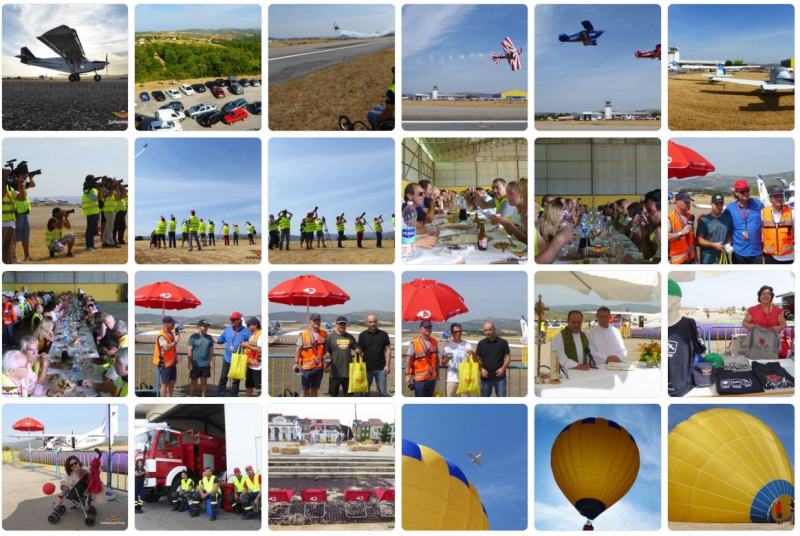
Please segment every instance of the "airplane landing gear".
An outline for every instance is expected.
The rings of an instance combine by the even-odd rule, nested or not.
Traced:
[[[70,74],[68,78],[70,82],[79,82],[80,80],[80,76],[77,74]]]
[[[99,74],[95,74],[94,76],[94,80],[97,82],[100,82],[101,80],[101,76]]]

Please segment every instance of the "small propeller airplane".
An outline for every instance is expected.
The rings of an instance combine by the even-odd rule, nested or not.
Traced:
[[[635,53],[635,59],[656,59],[661,60],[661,44],[657,44],[654,50],[642,52],[637,50]]]
[[[471,459],[471,463],[475,463],[482,467],[484,463],[479,459],[484,455],[484,451],[480,451],[476,456],[472,451],[468,451],[467,453]]]
[[[794,94],[795,84],[793,69],[782,67],[772,67],[770,71],[769,81],[765,81],[731,78],[726,78],[719,76],[711,77],[709,82],[721,82],[760,87],[762,95],[769,92],[790,91]]]
[[[41,439],[43,443],[43,450],[48,451],[62,451],[67,452],[89,450],[93,448],[104,444],[108,441],[109,433],[106,423],[106,419],[103,419],[101,426],[84,434],[28,434],[12,435],[8,437],[23,439],[33,438]],[[112,438],[117,435],[119,431],[118,424],[118,410],[116,406],[112,406],[110,434]]]
[[[336,22],[334,22],[333,25],[335,31],[339,33],[341,33],[340,28]]]
[[[701,76],[708,78],[711,83],[713,78],[728,78],[734,76],[728,73],[726,67],[722,65],[716,66],[716,70],[715,74],[705,74]]]
[[[96,72],[105,67],[107,71],[109,63],[107,53],[105,61],[92,61],[87,59],[76,31],[64,24],[46,32],[37,38],[57,54],[58,58],[38,58],[26,47],[22,48],[19,55],[15,57],[20,59],[23,64],[54,70],[69,74],[69,81],[74,82],[80,81],[80,74],[94,72],[94,80],[99,83],[101,76]]]
[[[521,69],[521,61],[520,57],[523,53],[523,49],[517,49],[509,37],[505,37],[501,44],[504,52],[505,53],[501,55],[493,52],[491,56],[495,65],[499,65],[502,59],[507,60],[513,72]]]
[[[583,43],[584,46],[597,46],[597,39],[606,31],[602,30],[595,30],[591,22],[587,20],[580,23],[584,28],[584,30],[578,33],[570,35],[563,33],[558,36],[559,41],[562,43]]]

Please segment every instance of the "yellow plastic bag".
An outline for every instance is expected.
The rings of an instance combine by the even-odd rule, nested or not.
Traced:
[[[480,367],[470,354],[469,360],[459,364],[459,382],[457,394],[480,394]]]
[[[356,355],[349,366],[349,372],[348,393],[368,393],[367,374],[366,364],[360,355]]]
[[[247,354],[243,351],[241,345],[237,351],[231,355],[231,365],[228,374],[228,378],[235,380],[246,380],[247,362]]]

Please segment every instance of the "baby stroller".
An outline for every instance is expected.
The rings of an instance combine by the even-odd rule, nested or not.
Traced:
[[[84,514],[84,522],[87,527],[92,527],[96,524],[97,509],[91,505],[90,493],[95,492],[102,491],[102,483],[100,479],[100,452],[98,451],[98,457],[92,460],[89,471],[83,475],[80,479],[70,490],[59,495],[57,500],[53,505],[51,513],[48,516],[49,523],[55,525],[60,521],[60,517],[67,512],[67,505],[78,509]]]

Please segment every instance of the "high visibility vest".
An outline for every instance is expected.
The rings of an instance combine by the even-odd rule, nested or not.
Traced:
[[[103,199],[103,203],[104,201],[102,212],[109,213],[116,212],[117,202],[112,193]]]
[[[206,233],[206,230],[207,226],[206,222],[202,221],[203,222],[199,222],[199,231],[201,234]]]
[[[391,92],[393,96],[395,92],[395,84],[393,83],[389,86],[388,91],[389,92]],[[394,109],[392,112],[392,119],[394,119]]]
[[[355,228],[356,232],[363,232],[364,230],[364,224],[362,219],[358,219],[355,225]]]
[[[240,234],[239,233],[239,228],[238,226],[234,226],[233,230],[233,234],[236,235]]]
[[[289,229],[290,229],[291,223],[291,219],[288,217],[281,217],[279,221],[279,222],[278,226],[280,230]]]
[[[213,235],[214,233],[215,226],[214,225],[209,223],[207,227],[208,230],[208,234]]]
[[[199,227],[199,219],[196,215],[192,215],[189,220],[189,230],[190,232],[194,232],[198,231]]]
[[[308,329],[301,333],[302,342],[301,353],[303,370],[311,370],[324,367],[323,359],[325,351],[325,342],[327,335],[324,330],[320,330],[318,337],[315,342]]]
[[[187,224],[183,223],[181,227],[181,229],[182,233],[187,234],[189,229]]]
[[[345,226],[344,221],[340,220],[336,225],[336,228],[338,232],[344,232],[345,228]]]
[[[374,231],[377,233],[382,233],[382,227],[380,223],[376,222],[374,224]]]
[[[494,199],[495,209],[498,215],[500,214],[500,206],[506,201],[506,197],[503,197],[499,199],[496,198]]]
[[[224,236],[228,236],[230,231],[230,229],[228,225],[224,225],[222,229],[222,233]]]
[[[270,222],[268,226],[268,230],[271,232],[279,230],[279,223],[275,220],[270,220]]]
[[[17,316],[12,302],[8,301],[3,307],[3,325],[13,325],[17,320]]]
[[[35,329],[36,325],[37,325],[35,321],[38,319],[41,322],[43,319],[43,315],[36,313],[34,313],[31,318],[31,324],[30,322],[31,331],[32,333]]]
[[[180,486],[182,491],[191,491],[194,487],[194,483],[192,479],[191,478],[187,478],[185,479],[181,479]]]
[[[167,234],[166,233],[167,225],[165,221],[159,221],[157,225],[156,232],[156,234],[161,235]]]
[[[395,218],[393,215],[391,219],[392,225],[393,229],[395,226]]]
[[[24,398],[29,397],[26,380],[24,379],[18,384],[14,383],[3,371],[2,376],[2,387],[4,397],[8,393],[12,393],[16,392],[16,396]]]
[[[128,386],[127,382],[121,376],[117,376],[113,383],[115,389],[113,397],[123,397],[127,396],[128,392]]]
[[[248,349],[246,350],[247,360],[247,367],[255,367],[259,366],[261,354],[262,353]],[[261,330],[258,330],[252,334],[248,341],[249,343],[254,345],[257,343],[258,339],[261,334]]]
[[[55,240],[59,240],[62,236],[62,228],[55,228],[52,230],[46,229],[45,237],[45,241],[47,248],[50,248],[51,243]],[[48,221],[48,227],[51,222],[58,222],[57,218],[51,217]]]
[[[82,196],[82,212],[84,216],[97,215],[100,211],[98,197],[98,189],[93,188],[87,192],[85,189]]]
[[[245,492],[245,478],[247,478],[243,476],[239,478],[238,478],[234,476],[233,483],[235,487],[236,492],[241,493]]]
[[[321,220],[319,219],[318,218],[315,222],[315,230],[318,231],[322,231],[323,229],[323,224]]]
[[[200,482],[203,488],[206,493],[211,493],[215,484],[217,483],[217,477],[213,475],[210,477],[203,477]]]
[[[669,242],[669,255],[671,264],[681,264],[695,260],[695,242],[694,231],[676,240]],[[668,215],[671,226],[673,232],[677,232],[683,228],[684,224],[675,211]],[[685,222],[691,216],[687,213]]]
[[[25,199],[22,201],[17,200],[15,196],[14,202],[15,208],[17,214],[26,214],[30,212],[31,208],[30,201],[26,191],[25,195]]]
[[[127,211],[128,205],[128,198],[126,197],[117,201],[117,212]]]
[[[172,344],[175,340],[174,334],[167,333],[162,329],[158,334],[154,348],[154,353],[152,362],[154,366],[158,366],[162,360],[163,356],[163,365],[168,368],[174,366],[177,359],[177,352],[175,347],[169,350],[165,350],[162,357],[160,345],[158,343],[158,339],[163,336],[168,342],[168,344]]]
[[[416,337],[412,342],[414,353],[412,360],[412,370],[408,373],[413,376],[414,381],[423,381],[438,378],[438,346],[436,340],[432,338],[428,344],[429,351],[426,351],[425,346],[420,337]]]
[[[255,235],[256,233],[256,231],[254,226],[251,225],[247,227],[247,233]]]
[[[177,221],[172,219],[168,222],[168,230],[169,232],[173,232],[176,231],[177,225]]]
[[[776,224],[773,219],[772,207],[768,206],[763,208],[762,217],[763,247],[763,253],[771,255],[788,255],[793,253],[794,246],[793,241],[793,229],[794,223],[791,209],[785,205],[782,209],[781,220]]]
[[[247,486],[248,491],[256,492],[260,491],[261,485],[260,487],[261,481],[261,475],[254,473],[254,478],[252,479],[246,474],[243,476],[244,482]]]
[[[16,217],[16,212],[14,198],[14,193],[12,189],[8,186],[6,186],[4,191],[3,198],[3,222],[15,221]]]

